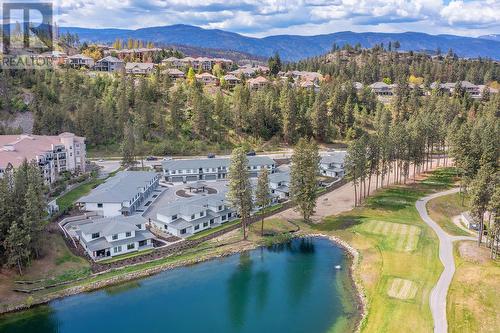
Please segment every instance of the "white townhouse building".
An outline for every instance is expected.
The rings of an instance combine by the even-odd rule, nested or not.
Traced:
[[[86,151],[85,138],[77,136],[72,133],[66,132],[56,136],[30,135],[31,134],[14,135],[0,135],[0,178],[8,167],[17,167],[22,164],[24,160],[37,162],[45,183],[50,184],[57,180],[61,172],[68,171],[73,173],[78,172],[85,172],[86,164]]]
[[[322,156],[320,162],[320,174],[330,177],[338,177],[340,178],[344,176],[344,163],[347,152],[343,151],[338,151],[332,153],[328,155]]]
[[[190,159],[168,160],[162,162],[163,174],[166,182],[190,182],[202,180],[217,180],[226,179],[229,168],[230,160],[229,158],[207,158],[203,159]],[[266,156],[248,156],[248,164],[249,172],[251,177],[257,177],[260,171],[265,168],[268,169],[269,173],[274,173],[276,166],[274,160]]]
[[[76,232],[77,238],[82,246],[93,260],[100,260],[127,253],[149,249],[153,247],[153,241],[154,235],[146,229],[147,220],[140,215],[128,216],[130,217],[120,216],[96,219],[89,223],[78,225]]]
[[[218,226],[222,224],[237,218],[236,214],[227,204],[224,193],[217,193],[219,194],[182,199],[172,203],[165,207],[158,210],[156,220],[150,221],[155,227],[168,232],[179,237],[186,237],[207,229]]]
[[[279,200],[288,200],[290,193],[290,172],[286,171],[287,172],[277,172],[269,175],[269,186],[271,195]]]
[[[160,175],[151,171],[121,171],[111,178],[91,191],[88,195],[84,196],[77,201],[83,210],[96,212],[105,217],[110,217],[122,215],[129,215],[133,214],[158,186]]]

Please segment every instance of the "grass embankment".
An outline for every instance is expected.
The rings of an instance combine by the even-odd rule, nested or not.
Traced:
[[[450,287],[447,299],[447,312],[449,332],[464,333],[493,333],[500,331],[500,312],[498,309],[498,292],[500,289],[500,262],[489,259],[489,249],[483,247],[478,249],[476,242],[461,242],[455,245],[455,253],[456,271]]]
[[[46,233],[41,253],[41,258],[33,261],[31,265],[25,269],[24,275],[19,276],[15,270],[11,270],[3,269],[0,273],[0,307],[5,307],[10,304],[14,304],[29,301],[31,295],[33,299],[37,296],[13,291],[14,288],[23,289],[30,289],[85,277],[90,275],[90,265],[86,260],[71,253],[67,247],[61,235],[54,233]],[[15,281],[41,281],[30,285],[16,284]]]
[[[64,211],[72,207],[79,198],[90,193],[90,191],[99,185],[105,182],[105,180],[116,175],[117,172],[121,170],[121,168],[111,173],[105,178],[99,178],[95,177],[95,176],[88,181],[84,183],[79,185],[58,198],[56,201],[59,207],[60,211]]]
[[[468,210],[466,198],[462,198],[463,194],[457,193],[456,193],[436,198],[429,201],[427,205],[427,209],[430,217],[441,226],[442,229],[451,235],[470,236],[471,234],[462,229],[454,223],[452,219],[463,212]]]
[[[415,203],[417,199],[429,193],[446,189],[453,183],[454,169],[442,169],[435,172],[425,180],[413,185],[397,186],[380,191],[366,201],[365,205],[341,215],[324,219],[323,223],[312,226],[314,230],[338,236],[359,250],[361,260],[357,274],[366,291],[368,302],[368,314],[362,328],[362,332],[433,332],[433,322],[428,302],[431,290],[443,269],[438,257],[438,240],[433,231],[424,224],[415,208]]]

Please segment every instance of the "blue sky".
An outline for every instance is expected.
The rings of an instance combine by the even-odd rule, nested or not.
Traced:
[[[279,34],[291,34],[308,35],[349,30],[359,32],[371,31],[386,32],[418,31],[434,34],[446,33],[470,36],[475,36],[500,32],[500,0],[444,0],[272,0],[57,0],[58,14],[58,22],[61,26],[131,28],[177,24],[181,23],[195,25],[205,28],[217,28],[257,37]]]

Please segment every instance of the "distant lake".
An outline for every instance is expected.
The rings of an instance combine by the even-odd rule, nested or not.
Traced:
[[[0,317],[0,332],[32,333],[95,333],[132,332],[136,333],[231,332],[251,333],[280,332],[295,333],[351,332],[358,316],[347,268],[349,261],[344,251],[326,239],[318,238],[294,239],[288,243],[258,249],[186,267],[166,271],[154,276],[88,293],[63,298],[21,313]],[[335,270],[335,265],[341,265],[343,270]]]

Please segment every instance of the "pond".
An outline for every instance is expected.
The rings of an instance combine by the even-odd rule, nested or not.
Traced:
[[[124,284],[60,299],[30,310],[0,318],[0,332],[44,333],[55,332],[61,333],[158,332],[242,332],[311,332],[345,332],[352,331],[358,315],[351,282],[348,272],[349,259],[343,250],[324,238],[302,238],[288,242],[198,264],[166,271],[154,276]],[[336,270],[335,265],[340,265],[342,269]]]

